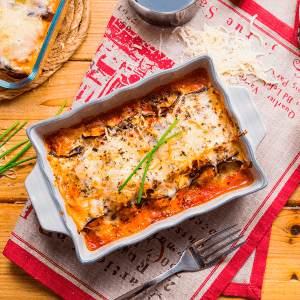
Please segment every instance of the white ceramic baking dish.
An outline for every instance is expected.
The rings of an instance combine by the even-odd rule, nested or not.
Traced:
[[[267,185],[266,177],[256,160],[255,155],[256,149],[266,133],[266,128],[258,113],[254,102],[248,91],[244,88],[227,85],[221,82],[216,72],[212,59],[207,53],[174,68],[163,71],[147,77],[129,86],[124,87],[101,98],[81,106],[60,116],[42,121],[31,126],[27,130],[27,134],[37,153],[38,161],[34,169],[25,181],[26,188],[35,210],[42,228],[49,231],[61,232],[72,237],[79,260],[83,263],[90,263],[117,249],[137,242],[160,230],[173,226],[190,217],[210,211],[235,198],[260,190]],[[93,251],[89,251],[86,246],[83,235],[77,233],[76,225],[70,216],[66,212],[64,201],[59,191],[55,186],[53,172],[47,159],[47,150],[43,143],[43,135],[61,128],[66,128],[78,123],[84,118],[89,117],[118,106],[128,100],[145,95],[156,87],[166,84],[179,77],[187,74],[200,67],[204,67],[208,72],[213,87],[220,92],[225,100],[228,111],[233,115],[242,131],[247,130],[247,134],[240,138],[245,148],[247,159],[253,162],[252,172],[254,176],[254,182],[249,186],[227,193],[199,206],[193,207],[166,219],[156,222],[137,234],[113,242]]]

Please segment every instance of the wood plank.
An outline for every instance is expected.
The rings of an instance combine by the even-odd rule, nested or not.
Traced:
[[[300,254],[299,250],[300,236],[299,231],[295,230],[291,233],[292,226],[300,225],[300,209],[284,208],[274,222],[272,229],[271,238],[266,270],[264,279],[262,300],[285,300],[300,299],[300,281],[293,279],[295,276],[300,279]],[[30,299],[61,299],[50,290],[37,281],[3,256],[2,252],[7,241],[18,219],[23,206],[22,204],[8,204],[0,203],[0,278],[0,299],[6,300],[11,299],[17,300]],[[226,297],[222,296],[219,300],[237,299],[241,298]]]
[[[56,295],[52,290],[48,288],[28,274],[22,269],[15,264],[4,257],[2,253],[5,246],[16,223],[23,208],[23,204],[2,204],[0,206],[0,280],[0,300],[6,300],[13,299],[17,300],[30,299],[34,300],[47,299],[52,300],[63,299]]]
[[[294,207],[299,206],[300,206],[300,185],[294,192],[286,204],[286,206]]]
[[[264,280],[263,291],[262,289],[263,300],[274,300],[289,299],[293,300],[300,299],[300,273],[300,251],[299,253],[300,239],[299,232],[300,226],[300,210],[292,208],[284,208],[273,223],[270,244],[267,261],[267,265]]]
[[[78,90],[84,76],[89,66],[90,62],[74,61],[68,61],[52,76],[41,86],[31,91],[29,91],[19,96],[12,100],[1,101],[0,123],[1,129],[4,126],[11,125],[13,120],[23,120],[25,115],[27,119],[30,120],[29,124],[33,124],[38,120],[42,120],[54,116],[65,99],[69,101],[64,111],[67,112]]]
[[[41,86],[33,91],[28,92],[18,97],[12,101],[1,101],[0,120],[0,129],[7,128],[12,125],[15,121],[25,122],[24,116],[28,121],[25,127],[40,121],[55,116],[55,115],[66,98],[68,101],[63,113],[69,111],[70,106],[79,87],[89,65],[89,62],[72,61],[74,62],[68,62],[59,70],[46,82]],[[1,186],[0,193],[0,202],[5,202],[26,201],[27,195],[24,185],[24,181],[34,167],[34,161],[31,161],[15,168],[19,177],[15,179],[6,178],[2,180],[0,175],[0,182]],[[22,129],[10,140],[8,145],[4,145],[6,149],[27,138],[26,134],[26,130]],[[23,156],[24,159],[36,155],[32,146]],[[23,146],[11,153],[13,155],[17,154],[19,150],[23,148]]]

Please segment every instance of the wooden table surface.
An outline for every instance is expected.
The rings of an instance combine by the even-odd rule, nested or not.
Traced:
[[[17,120],[29,120],[28,125],[35,123],[53,116],[67,97],[68,103],[64,111],[68,111],[84,75],[99,45],[108,22],[118,0],[91,0],[91,20],[87,36],[83,43],[69,61],[43,85],[36,89],[20,96],[11,101],[0,101],[0,128],[8,127]],[[284,300],[300,299],[300,259],[300,231],[294,230],[292,234],[290,228],[294,225],[300,226],[300,187],[298,187],[276,219],[272,227],[271,239],[263,285],[262,300],[273,300],[277,299]],[[2,252],[19,217],[21,211],[27,199],[27,195],[24,185],[24,181],[33,168],[35,162],[30,162],[17,168],[18,178],[14,180],[7,178],[0,181],[0,300],[12,299],[16,300],[33,299],[62,299],[60,297],[25,272],[20,268],[3,256]],[[26,138],[25,129],[21,131],[10,141],[12,145]],[[35,155],[32,147],[23,157],[29,157]],[[222,296],[218,299],[242,299]]]

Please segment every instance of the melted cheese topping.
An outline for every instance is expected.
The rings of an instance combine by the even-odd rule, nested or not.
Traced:
[[[26,0],[26,5],[32,7],[37,8],[37,7],[41,9],[45,9],[49,12],[53,14],[54,14],[59,4],[59,1],[55,0]]]
[[[223,98],[212,87],[196,92],[171,91],[162,97],[157,94],[145,96],[152,104],[152,108],[140,110],[137,105],[126,118],[106,120],[104,128],[99,131],[102,123],[94,124],[97,134],[92,129],[87,130],[88,125],[80,126],[86,130],[81,136],[80,129],[63,129],[46,137],[45,141],[49,151],[48,158],[56,176],[56,182],[66,202],[67,210],[76,223],[79,231],[83,229],[90,220],[104,216],[111,223],[119,222],[115,214],[124,207],[136,205],[141,185],[145,164],[140,168],[120,192],[119,188],[149,151],[154,148],[160,138],[176,119],[180,120],[175,128],[170,132],[168,136],[180,131],[183,132],[161,146],[155,153],[146,176],[143,192],[142,201],[148,201],[154,199],[175,199],[177,192],[200,179],[202,171],[208,166],[213,167],[216,173],[220,163],[233,156],[240,161],[245,161],[243,147],[237,142],[238,136],[237,129],[224,106]],[[68,157],[67,153],[73,153],[80,146],[80,151]]]
[[[203,31],[197,31],[189,27],[181,28],[180,35],[187,45],[187,49],[183,52],[193,57],[205,53],[209,53],[213,58],[218,73],[222,81],[230,83],[235,83],[240,77],[244,77],[248,75],[252,75],[265,82],[270,83],[267,78],[266,72],[261,64],[257,59],[257,57],[262,54],[256,52],[251,49],[251,41],[237,36],[237,31],[234,36],[233,32],[229,32],[224,28],[220,26],[218,27],[210,27],[205,25]]]
[[[60,1],[40,0],[32,0],[26,1],[24,5],[22,1],[15,1],[3,0],[0,4],[0,68],[8,71],[13,77],[13,73],[28,74],[32,71],[35,62],[40,51],[47,33],[50,23],[48,19],[53,15]]]
[[[260,35],[254,32],[253,31],[253,24],[255,20],[258,16],[259,15],[255,14],[250,21],[250,33],[252,33],[252,34],[257,36],[259,39],[261,43],[261,45],[263,45],[263,41]]]

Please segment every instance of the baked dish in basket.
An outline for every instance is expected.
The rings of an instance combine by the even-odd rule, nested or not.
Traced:
[[[25,78],[31,73],[45,39],[52,20],[60,2],[60,0],[1,0],[0,5],[0,74],[15,78]]]
[[[54,173],[56,184],[65,202],[67,212],[76,224],[78,231],[83,233],[88,250],[94,250],[118,239],[137,233],[157,221],[167,218],[191,207],[199,205],[230,191],[242,188],[253,183],[253,177],[246,160],[245,150],[238,138],[241,134],[235,121],[226,109],[222,96],[212,87],[206,70],[202,67],[166,85],[157,88],[143,97],[125,102],[122,106],[90,118],[85,119],[79,124],[44,135],[44,141],[48,154],[47,158]],[[151,162],[146,164],[149,168],[145,171],[146,162],[138,168],[139,164],[152,150]],[[159,141],[170,130],[164,142],[158,146]]]

